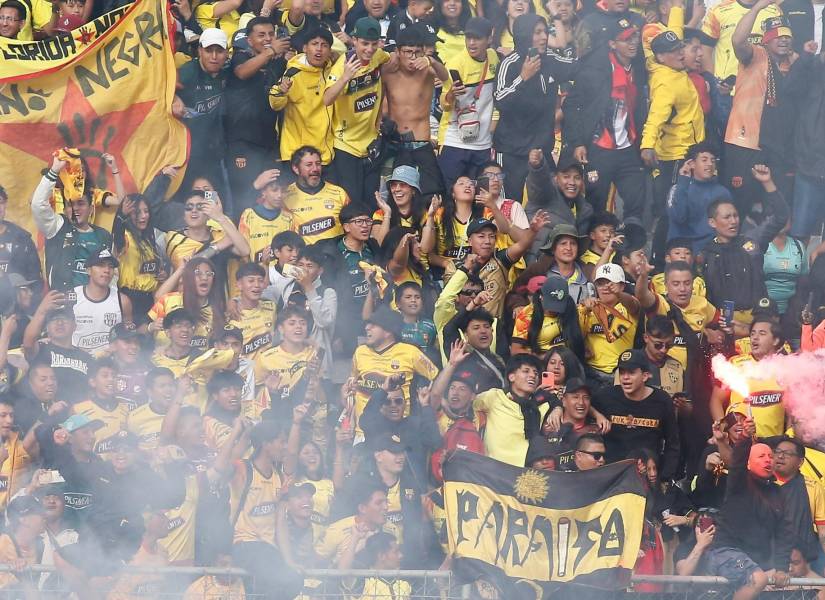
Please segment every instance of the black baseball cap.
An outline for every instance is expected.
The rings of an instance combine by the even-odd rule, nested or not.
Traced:
[[[163,320],[163,329],[169,329],[178,322],[187,321],[195,325],[196,320],[188,311],[183,308],[177,308],[168,313]]]
[[[396,340],[400,340],[404,324],[402,315],[385,305],[381,305],[365,322],[379,326],[386,331],[392,333],[396,338]]]
[[[424,46],[424,39],[420,29],[409,25],[399,32],[396,38],[396,47],[417,47]]]
[[[470,222],[467,226],[466,232],[468,237],[473,234],[481,231],[486,228],[491,228],[495,232],[499,231],[496,225],[491,219],[482,218],[478,218],[470,221]]]
[[[133,324],[128,324],[121,322],[112,327],[109,334],[109,342],[111,343],[120,340],[126,340],[139,339],[140,335],[136,328]]]
[[[629,20],[626,18],[622,17],[612,23],[608,26],[607,33],[610,40],[626,39],[639,32],[639,28]]]
[[[10,521],[14,521],[23,517],[34,514],[43,515],[45,511],[40,502],[34,496],[27,495],[15,497],[8,505],[7,510],[7,515]]]
[[[477,393],[477,375],[473,371],[466,369],[456,369],[450,378],[450,383],[457,381],[466,385],[471,389],[473,393]]]
[[[371,444],[373,452],[388,451],[397,454],[405,453],[405,449],[401,441],[400,436],[396,434],[384,433],[375,439]]]
[[[644,351],[640,349],[633,349],[622,353],[619,358],[617,368],[625,370],[634,370],[638,368],[644,371],[650,372],[650,363]]]
[[[562,313],[567,305],[569,293],[569,287],[566,279],[557,275],[552,275],[547,277],[540,290],[543,308],[547,311],[558,313]]]
[[[86,259],[85,264],[87,268],[107,263],[109,263],[115,268],[119,267],[119,262],[111,253],[108,249],[104,248],[94,255],[93,255]]]
[[[579,391],[583,389],[592,394],[592,389],[590,385],[584,380],[578,377],[574,377],[567,381],[564,388],[564,392],[565,394]]]
[[[304,492],[312,497],[316,492],[316,488],[310,481],[305,481],[303,482],[294,482],[290,484],[285,493],[286,498],[293,497]]]
[[[651,43],[651,50],[654,54],[658,54],[672,52],[679,49],[684,46],[684,43],[674,31],[667,30],[654,37]]]
[[[493,27],[492,22],[482,17],[472,17],[468,19],[464,28],[465,37],[482,38],[487,38],[491,36],[493,31]]]
[[[128,431],[122,430],[117,432],[111,439],[112,448],[115,449],[120,448],[131,449],[133,450],[138,448],[139,444],[139,438],[134,434]]]

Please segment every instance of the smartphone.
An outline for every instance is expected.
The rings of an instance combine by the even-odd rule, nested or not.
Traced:
[[[734,313],[735,305],[734,301],[724,300],[722,308],[722,317],[725,321],[727,327],[732,326],[734,318]]]
[[[538,49],[534,47],[530,47],[527,54],[528,58],[531,58],[536,57],[540,54]]]
[[[351,49],[347,51],[345,58],[345,62],[349,62],[350,61],[352,57],[356,55],[356,51],[353,49]]]
[[[276,37],[277,39],[281,39],[289,37],[289,33],[288,29],[284,26],[278,26],[276,30]]]
[[[340,24],[336,21],[331,22],[327,23],[328,29],[329,29],[331,33],[336,34],[341,32],[342,30]]]
[[[287,78],[291,78],[295,76],[296,74],[300,72],[300,69],[296,67],[291,67],[287,69],[283,75],[283,77]]]
[[[476,190],[484,190],[489,192],[490,188],[490,181],[489,177],[485,176],[479,176],[476,181]]]
[[[283,265],[282,271],[285,276],[290,277],[294,279],[300,279],[304,276],[304,272],[301,268],[288,263]]]
[[[74,291],[69,291],[65,293],[65,299],[67,304],[76,304],[77,300],[77,293]]]
[[[701,515],[698,519],[697,523],[701,532],[704,532],[714,525],[714,522],[712,517],[708,515]]]
[[[735,85],[737,77],[736,75],[731,75],[729,76],[723,80],[723,83],[730,87],[732,87]]]
[[[455,69],[450,69],[449,71],[450,77],[453,83],[457,85],[463,85],[459,71]]]
[[[555,376],[553,372],[546,371],[542,373],[541,386],[545,388],[553,388],[555,385]]]
[[[204,199],[209,202],[213,204],[215,204],[217,195],[213,190],[205,190],[204,193]]]

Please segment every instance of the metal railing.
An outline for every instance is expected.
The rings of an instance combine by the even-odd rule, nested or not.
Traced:
[[[399,570],[354,570],[307,569],[304,573],[306,586],[299,600],[324,600],[328,599],[359,600],[509,600],[511,599],[473,584],[458,582],[451,571]],[[607,592],[589,593],[587,597],[602,600],[632,599],[647,600],[729,600],[735,591],[724,578],[707,576],[648,575],[633,575],[630,589]],[[249,577],[244,570],[236,568],[200,567],[174,567],[156,568],[125,565],[116,576],[150,575],[153,581],[175,582],[164,589],[155,589],[117,595],[118,600],[141,600],[151,598],[167,600],[183,598],[188,584],[202,577],[226,578],[237,580]],[[23,598],[27,600],[56,600],[70,597],[68,588],[61,590],[44,590],[36,588],[40,575],[57,573],[55,566],[35,565],[16,573],[24,581],[34,582],[34,586],[16,586],[0,589],[0,600]],[[761,597],[779,600],[805,600],[815,598],[819,588],[825,589],[825,578],[792,578],[786,588],[766,591]],[[369,589],[363,589],[349,584],[370,578],[381,580],[383,584]],[[227,593],[217,595],[203,594],[204,600],[240,600],[241,596]],[[402,580],[408,584],[400,589],[406,593],[401,597],[394,596],[400,590],[381,586]],[[277,595],[245,594],[246,599],[281,598]],[[660,586],[661,591],[647,591],[635,589],[641,584]],[[0,564],[0,573],[15,572],[10,565]],[[100,598],[106,598],[107,591],[102,588]],[[559,598],[568,598],[566,594],[559,594]]]

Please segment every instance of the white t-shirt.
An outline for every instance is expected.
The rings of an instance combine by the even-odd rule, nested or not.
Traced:
[[[825,7],[825,3],[812,2],[812,6],[815,20],[814,27],[814,40],[817,44],[817,48],[816,52],[818,53],[822,51],[822,34],[823,10]]]
[[[106,298],[97,302],[90,299],[86,296],[84,286],[78,286],[73,289],[77,298],[73,310],[75,315],[76,327],[72,337],[72,344],[82,350],[92,353],[96,350],[109,344],[109,334],[112,327],[122,321],[122,313],[118,291],[116,287],[110,287]]]

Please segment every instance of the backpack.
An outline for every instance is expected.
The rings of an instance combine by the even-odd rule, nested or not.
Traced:
[[[461,450],[486,455],[482,436],[483,424],[478,429],[471,418],[461,417],[452,424],[443,435],[443,446],[433,453],[431,460],[431,466],[433,474],[437,481],[443,482],[442,466],[445,459],[456,450]]]

